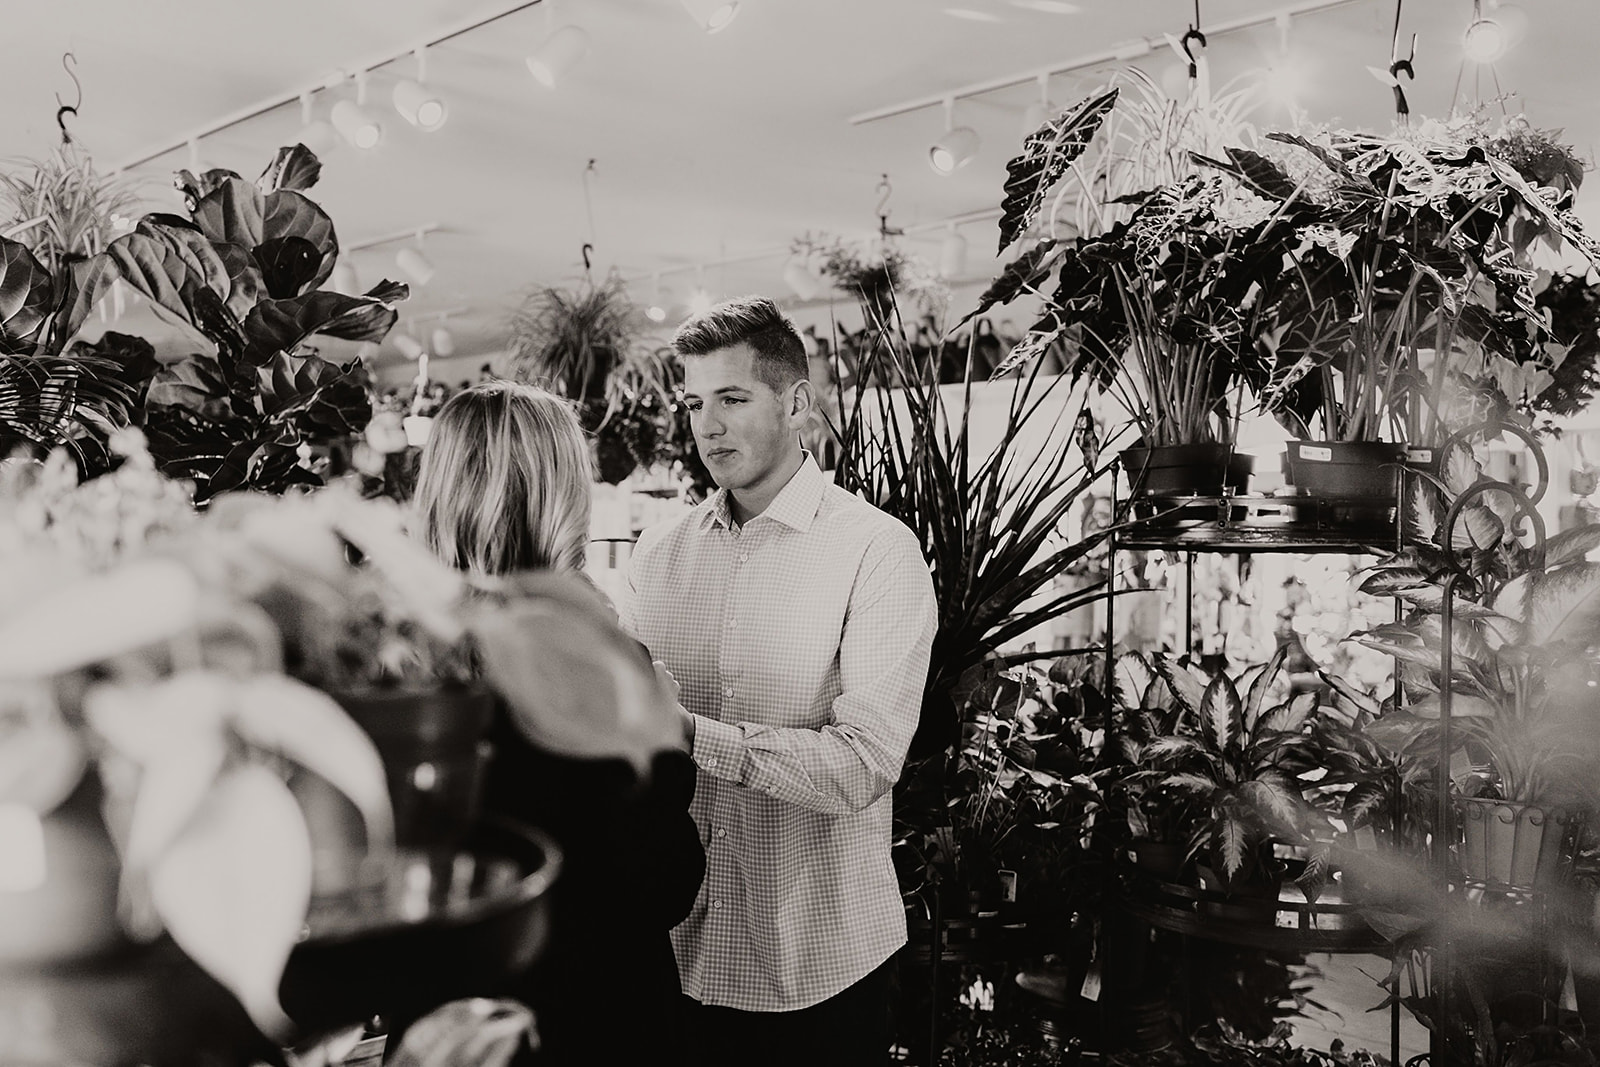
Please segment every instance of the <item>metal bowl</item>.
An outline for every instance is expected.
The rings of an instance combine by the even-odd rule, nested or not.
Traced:
[[[283,1009],[297,1025],[309,1031],[356,1023],[378,1015],[394,1021],[410,1020],[445,1002],[463,997],[496,994],[537,959],[549,936],[549,890],[560,872],[561,858],[557,846],[541,832],[506,820],[490,819],[478,826],[458,850],[448,853],[399,851],[378,888],[314,902],[304,937],[290,955],[279,989]]]

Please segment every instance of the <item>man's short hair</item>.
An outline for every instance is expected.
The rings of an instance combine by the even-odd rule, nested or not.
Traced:
[[[749,296],[718,304],[704,313],[686,320],[676,331],[672,344],[680,358],[703,356],[742,344],[748,345],[755,355],[754,370],[761,381],[777,392],[810,375],[803,342],[795,326],[769,298]]]

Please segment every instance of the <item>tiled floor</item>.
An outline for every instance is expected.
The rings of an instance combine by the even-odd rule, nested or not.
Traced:
[[[1375,982],[1389,970],[1389,962],[1381,957],[1362,955],[1315,955],[1307,959],[1323,973],[1310,996],[1326,1007],[1326,1012],[1313,1009],[1309,1018],[1295,1020],[1295,1043],[1304,1047],[1326,1050],[1334,1039],[1342,1040],[1346,1049],[1363,1049],[1388,1057],[1390,1049],[1391,1023],[1388,1009],[1376,1012],[1368,1010],[1383,1001],[1385,993]],[[1428,1050],[1427,1031],[1406,1012],[1401,1010],[1401,1063]]]

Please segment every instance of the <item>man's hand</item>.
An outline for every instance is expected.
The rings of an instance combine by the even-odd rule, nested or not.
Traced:
[[[681,688],[674,676],[663,661],[653,660],[652,662],[659,680],[673,702],[683,721],[683,729],[686,746],[692,752],[695,730],[694,716],[684,708],[679,700]]]

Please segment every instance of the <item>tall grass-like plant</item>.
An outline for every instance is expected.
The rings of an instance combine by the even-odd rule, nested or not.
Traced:
[[[0,235],[26,244],[49,272],[56,276],[67,263],[100,254],[115,236],[115,215],[132,217],[139,202],[132,183],[120,177],[100,175],[86,151],[72,142],[65,142],[44,158],[16,161],[0,171]]]
[[[998,440],[987,451],[973,444],[971,352],[959,410],[951,411],[933,361],[918,360],[897,314],[891,321],[872,320],[856,381],[895,381],[897,389],[862,387],[842,396],[836,481],[906,524],[918,536],[933,576],[939,615],[921,725],[912,746],[913,759],[946,750],[958,737],[958,712],[952,696],[964,675],[1013,640],[1102,596],[1099,584],[1067,592],[1048,590],[1049,583],[1102,542],[1104,532],[1074,543],[1060,536],[1064,519],[1100,473],[1093,454],[1086,457],[1066,445],[1084,402],[1062,377],[1043,378],[1037,365],[1012,383]],[[1023,441],[1039,433],[1047,444],[1037,452],[1024,451]]]
[[[511,330],[514,376],[521,380],[542,384],[593,410],[587,428],[593,430],[606,409],[607,386],[613,370],[626,359],[637,335],[637,310],[627,296],[625,284],[614,278],[599,286],[588,284],[574,291],[544,286],[530,293],[512,315]]]

